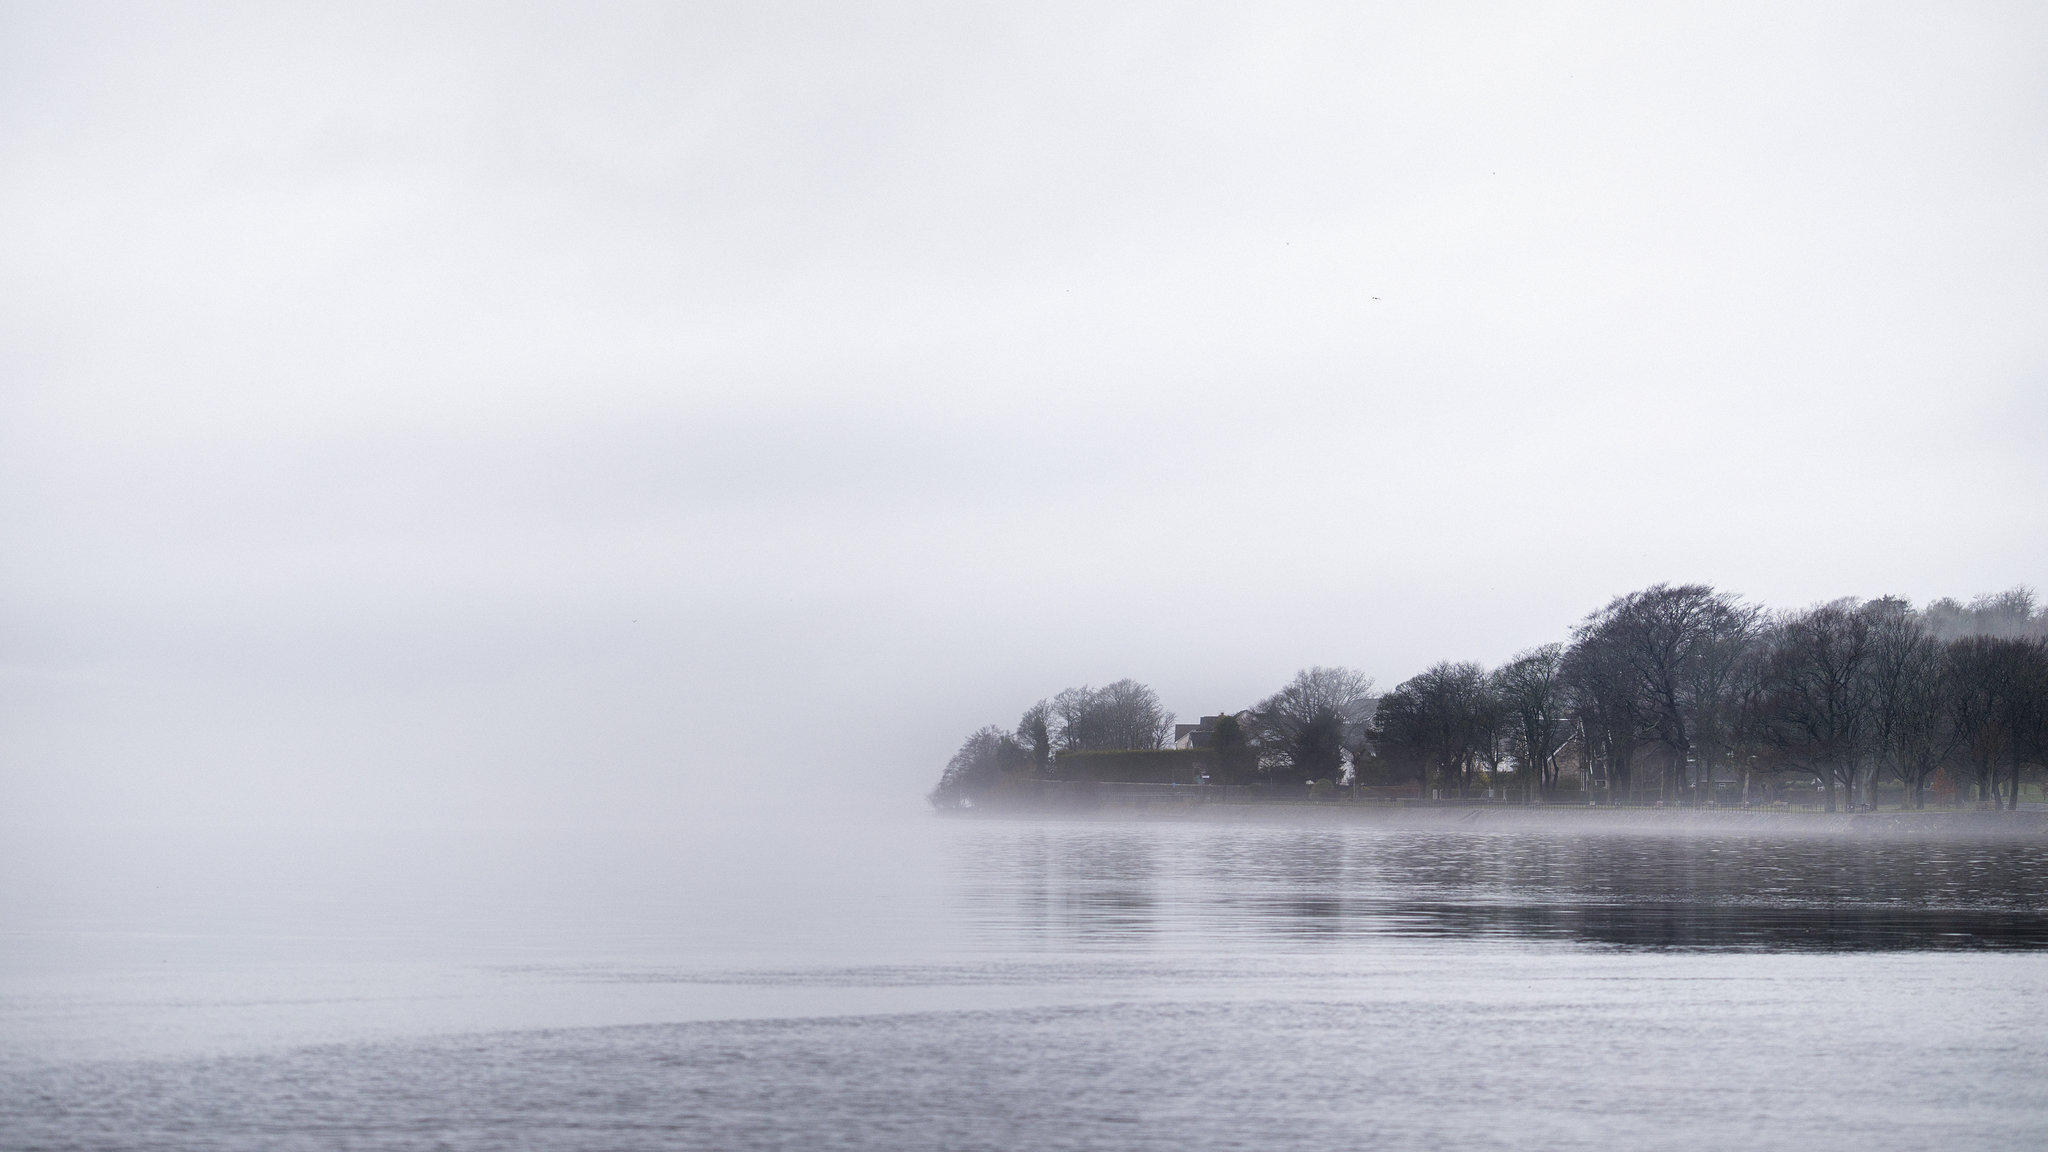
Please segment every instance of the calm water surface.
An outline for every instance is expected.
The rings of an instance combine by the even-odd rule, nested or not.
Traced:
[[[2048,907],[2043,839],[1599,835],[1245,824],[913,820],[850,827],[756,828],[681,844],[657,837],[166,847],[95,865],[100,854],[38,856],[41,882],[10,885],[0,960],[0,1145],[10,1148],[1529,1148],[2011,1148],[2048,1146]]]

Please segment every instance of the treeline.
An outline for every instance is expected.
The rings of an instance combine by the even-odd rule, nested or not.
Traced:
[[[1375,699],[1369,678],[1345,668],[1312,668],[1250,708],[1206,717],[1185,738],[1203,753],[1210,783],[1304,782],[1412,787],[1418,795],[1471,797],[1483,789],[1529,801],[1556,797],[1569,777],[1578,793],[1613,802],[1749,803],[1761,785],[1805,784],[1820,791],[1825,807],[1872,807],[1887,785],[1912,807],[1925,807],[1930,789],[2002,809],[2018,805],[2022,780],[2048,765],[2048,618],[2025,587],[1964,603],[1944,598],[1917,608],[1902,598],[1845,599],[1794,611],[1771,611],[1707,585],[1659,585],[1618,597],[1585,618],[1566,640],[1522,652],[1495,669],[1468,662],[1440,662]],[[1101,689],[1072,688],[1028,708],[1014,731],[988,727],[970,736],[946,767],[932,800],[954,805],[1009,777],[1049,775],[1060,752],[1161,748],[1174,733],[1174,719],[1149,688],[1126,679]]]
[[[1153,689],[1126,678],[1099,689],[1086,686],[1067,689],[1048,699],[1042,699],[1025,710],[1013,732],[989,725],[970,735],[949,763],[933,796],[934,801],[956,797],[1004,772],[1047,774],[1058,751],[1096,751],[1161,748],[1173,731],[1175,716],[1164,708]]]
[[[1050,776],[1059,754],[1161,749],[1174,736],[1175,720],[1151,688],[1126,678],[1101,688],[1072,687],[1028,707],[1012,731],[989,725],[971,734],[950,760],[930,798],[936,806],[952,806],[1011,776]],[[1298,774],[1334,779],[1349,769],[1372,710],[1371,679],[1350,669],[1317,667],[1300,672],[1291,682],[1250,709],[1203,718],[1199,747],[1209,753],[1217,783],[1239,783]]]

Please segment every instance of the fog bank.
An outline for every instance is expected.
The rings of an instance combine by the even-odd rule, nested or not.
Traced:
[[[915,6],[844,12],[733,5],[491,9],[134,8],[11,5],[0,22],[0,823],[20,827],[335,828],[733,827],[911,809],[963,732],[1051,685],[1140,678],[1185,716],[1259,696],[1306,664],[1347,664],[1392,684],[1445,653],[1490,662],[1564,631],[1592,603],[1660,579],[1703,580],[1776,604],[1892,592],[1918,600],[2048,579],[2042,315],[2048,314],[2048,18],[2019,6],[1476,9]]]

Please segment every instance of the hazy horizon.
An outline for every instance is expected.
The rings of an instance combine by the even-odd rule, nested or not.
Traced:
[[[964,733],[1068,685],[1137,677],[1184,716],[1250,704],[1308,664],[1357,666],[1387,688],[1440,658],[1488,661],[1554,638],[1611,596],[1658,581],[1704,581],[1778,607],[1850,595],[1929,599],[2048,584],[2048,213],[2048,13],[2024,5],[1493,9],[908,6],[846,10],[728,5],[416,10],[401,6],[119,8],[14,4],[0,18],[0,820],[11,826],[705,826],[759,809],[912,807]]]

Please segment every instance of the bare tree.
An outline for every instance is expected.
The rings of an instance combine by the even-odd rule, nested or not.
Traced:
[[[1564,652],[1559,675],[1567,690],[1570,713],[1578,729],[1585,773],[1604,772],[1610,803],[1626,803],[1633,799],[1635,757],[1654,725],[1637,690],[1637,677],[1611,630],[1582,626],[1575,631],[1573,644]]]
[[[1574,735],[1567,712],[1567,699],[1562,679],[1563,645],[1552,643],[1520,653],[1491,675],[1495,696],[1513,721],[1507,744],[1522,773],[1524,800],[1533,800],[1537,794],[1549,795],[1555,791],[1558,774],[1556,755]]]
[[[2042,696],[2048,677],[2048,648],[2040,640],[1979,636],[1959,638],[1948,646],[1948,662],[1953,684],[1950,700],[1964,758],[1974,771],[1978,800],[2001,807],[2016,806],[2022,763],[2040,755]]]
[[[1474,768],[1481,772],[1489,788],[1499,787],[1506,798],[1506,785],[1503,776],[1510,759],[1512,738],[1518,720],[1506,702],[1491,674],[1483,674],[1477,691],[1472,698],[1470,751]]]
[[[1597,638],[1632,672],[1642,711],[1652,720],[1651,732],[1666,751],[1667,777],[1681,802],[1691,797],[1691,771],[1703,726],[1710,728],[1721,722],[1722,692],[1758,613],[1734,597],[1703,584],[1657,585],[1615,599],[1580,625],[1581,638]],[[1716,732],[1710,731],[1705,753],[1710,766]]]
[[[1340,771],[1355,730],[1361,727],[1371,708],[1371,678],[1349,668],[1319,666],[1302,670],[1282,689],[1258,703],[1252,711],[1258,723],[1258,739],[1266,757],[1268,771],[1284,768],[1311,779],[1334,778]]]
[[[1872,622],[1853,600],[1841,600],[1791,615],[1779,622],[1766,670],[1766,731],[1789,762],[1812,774],[1824,787],[1826,811],[1836,811],[1836,783],[1848,786],[1847,804],[1853,806],[1864,750],[1865,729],[1871,701],[1868,673],[1872,644]]]
[[[2014,730],[2014,759],[2012,779],[2012,805],[2016,808],[2018,803],[2019,775],[2022,764],[2030,764],[2037,770],[2048,768],[2048,639],[2032,639],[2020,656],[2012,719]]]
[[[1876,770],[1889,770],[1903,785],[1909,806],[1924,809],[1926,784],[1956,750],[1959,734],[1949,696],[1955,684],[1939,640],[1906,600],[1888,597],[1866,603],[1862,610],[1871,619],[1872,635],[1867,675],[1870,692],[1868,738]]]
[[[1050,701],[1051,736],[1062,750],[1085,751],[1159,748],[1173,732],[1174,715],[1164,710],[1153,690],[1129,678],[1095,689],[1085,686],[1063,690]]]
[[[1051,727],[1053,720],[1053,713],[1050,703],[1042,698],[1025,711],[1019,721],[1015,733],[1016,741],[1031,752],[1032,761],[1041,775],[1050,771],[1052,745]]]
[[[1736,723],[1748,677],[1755,667],[1763,616],[1762,609],[1728,597],[1710,617],[1684,665],[1683,685],[1686,703],[1692,713],[1693,740],[1704,800],[1711,802],[1718,770],[1737,755]]]
[[[1945,641],[1976,636],[2016,639],[2048,639],[2048,610],[2038,610],[2033,590],[2023,584],[2003,592],[1976,596],[1967,605],[1947,597],[1930,602],[1921,612],[1922,619],[1938,639]]]
[[[1729,696],[1728,751],[1741,780],[1741,803],[1745,808],[1751,804],[1756,776],[1778,777],[1788,767],[1775,736],[1769,673],[1776,646],[1776,623],[1763,620],[1731,675]]]
[[[1438,788],[1455,789],[1461,797],[1468,794],[1482,726],[1481,717],[1486,689],[1485,674],[1477,664],[1442,662],[1401,684],[1380,700],[1374,721],[1373,741],[1384,757],[1419,768],[1425,790],[1434,779]]]

